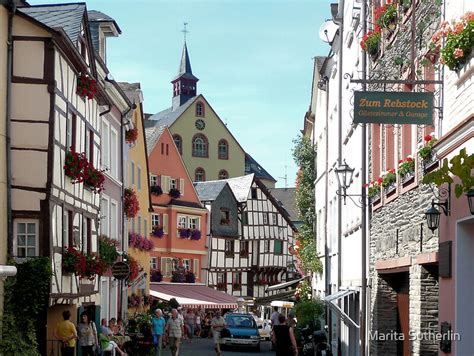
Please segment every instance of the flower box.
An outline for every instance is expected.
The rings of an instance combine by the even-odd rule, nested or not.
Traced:
[[[396,174],[394,169],[389,169],[386,173],[382,175],[382,181],[381,185],[383,188],[387,188],[388,187],[395,183],[396,183]]]
[[[125,140],[129,145],[133,145],[136,141],[138,137],[138,129],[136,128],[132,128],[134,129],[127,130],[125,133]]]
[[[138,199],[136,194],[134,190],[130,188],[126,188],[124,191],[124,212],[127,218],[134,218],[138,213],[140,209]]]
[[[414,178],[415,172],[415,162],[411,156],[409,156],[404,160],[400,160],[399,163],[398,170],[398,174],[400,177],[402,184],[402,185],[411,180]]]
[[[86,278],[90,280],[94,279],[96,275],[102,275],[106,269],[106,265],[101,260],[99,256],[95,253],[87,255],[83,253],[83,252],[72,247],[70,247],[64,250],[62,258],[62,267],[63,271],[67,274],[71,274],[73,273],[81,279]]]
[[[378,55],[380,42],[381,42],[381,35],[380,28],[377,27],[374,31],[370,31],[365,35],[360,43],[361,48],[374,58]]]
[[[84,170],[89,164],[87,159],[85,153],[76,153],[71,147],[70,151],[66,152],[64,168],[66,177],[68,176],[73,184],[83,182],[84,178]]]
[[[175,199],[176,199],[180,198],[181,194],[179,190],[174,188],[172,188],[171,190],[170,188],[168,195],[169,193],[169,196]]]
[[[162,226],[154,226],[152,230],[152,236],[159,238],[162,238],[164,235],[164,230]]]
[[[392,4],[390,0],[387,0],[386,4],[382,6],[377,8],[375,12],[375,23],[382,28],[388,29],[392,31],[394,30],[396,26],[397,12],[397,8],[396,4]]]
[[[104,189],[105,175],[104,177],[103,171],[97,169],[90,163],[84,171],[84,184],[88,187],[95,193],[99,193],[103,191]]]
[[[151,194],[159,196],[163,194],[163,190],[162,190],[161,186],[157,185],[154,185],[150,186],[150,192]]]
[[[191,229],[183,228],[179,228],[178,230],[178,234],[180,238],[190,238],[191,236]]]
[[[396,188],[396,183],[394,182],[389,185],[383,188],[384,189],[384,193],[387,197],[388,196],[395,192]]]
[[[415,176],[415,172],[414,169],[408,172],[404,175],[400,177],[402,185],[406,185],[408,183],[413,181]]]
[[[200,240],[201,238],[201,231],[197,229],[193,229],[190,236],[191,240]]]
[[[87,97],[89,100],[94,98],[95,95],[97,91],[97,84],[95,80],[88,75],[86,74],[80,74],[77,79],[77,83],[76,94],[83,98]]]

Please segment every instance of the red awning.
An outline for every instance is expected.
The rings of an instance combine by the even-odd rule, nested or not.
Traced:
[[[230,309],[238,307],[236,300],[237,298],[223,292],[215,290],[203,284],[187,283],[156,283],[152,282],[150,285],[150,295],[161,300],[169,301],[171,298],[175,298],[182,307],[187,308],[223,309]]]

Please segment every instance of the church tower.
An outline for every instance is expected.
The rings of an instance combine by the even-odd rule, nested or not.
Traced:
[[[173,111],[175,110],[185,103],[190,99],[196,96],[198,78],[193,75],[189,58],[186,42],[184,43],[181,60],[178,75],[171,82],[173,86],[173,96],[172,103]]]

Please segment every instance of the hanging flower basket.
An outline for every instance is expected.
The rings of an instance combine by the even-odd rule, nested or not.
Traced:
[[[138,213],[140,209],[138,199],[136,194],[134,190],[130,188],[126,188],[124,191],[124,212],[126,216],[126,217],[130,219],[135,217]]]
[[[441,25],[439,30],[433,35],[432,39],[435,44],[441,46],[443,37],[445,40],[444,48],[441,49],[441,58],[440,62],[448,67],[450,70],[457,71],[467,62],[474,47],[474,12],[468,12],[462,16],[461,19],[451,24],[445,21]]]
[[[381,41],[381,33],[379,28],[377,27],[374,31],[370,31],[365,35],[360,43],[361,48],[373,57],[377,55],[379,51],[379,45]]]
[[[169,193],[169,196],[175,199],[176,199],[180,198],[181,194],[179,190],[174,188],[172,188],[171,190],[170,188],[168,195]]]
[[[132,128],[134,129],[127,130],[125,133],[125,141],[130,145],[134,144],[136,141],[138,137],[138,129],[136,128]]]
[[[146,238],[138,234],[134,233],[130,233],[129,236],[129,247],[135,248],[142,251],[149,251],[153,249],[154,247],[153,241]]]
[[[179,237],[182,238],[190,238],[191,236],[192,230],[190,229],[184,228],[180,228],[178,229]]]
[[[128,278],[128,280],[129,286],[138,276],[141,268],[137,261],[132,257],[130,255],[124,254],[123,256],[124,262],[126,262],[129,266],[130,272]]]
[[[64,168],[66,176],[70,177],[73,184],[83,182],[84,178],[84,171],[88,166],[89,164],[87,159],[85,153],[77,153],[72,148],[68,151],[66,153]]]
[[[96,169],[90,162],[84,170],[84,184],[90,188],[94,193],[99,193],[103,191],[104,189],[105,175],[104,177],[103,171]]]
[[[114,263],[119,255],[118,250],[117,252],[118,241],[110,238],[102,234],[99,238],[99,252],[101,259],[108,269],[114,264]]]
[[[78,76],[77,81],[77,85],[76,94],[83,98],[87,97],[89,99],[93,99],[97,91],[97,84],[95,80],[88,75],[86,74],[82,74]]]
[[[150,192],[151,194],[159,196],[163,194],[163,190],[162,190],[161,186],[157,185],[152,185],[150,188]]]
[[[164,236],[164,231],[163,226],[153,226],[152,232],[152,236],[156,237],[161,238]]]
[[[66,248],[63,253],[62,262],[63,273],[68,274],[74,273],[80,278],[86,278],[90,280],[94,279],[96,275],[102,275],[107,268],[104,262],[100,258],[97,254],[93,254],[87,255],[83,253],[83,252],[72,247]]]

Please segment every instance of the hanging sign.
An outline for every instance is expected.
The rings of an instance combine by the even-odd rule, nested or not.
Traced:
[[[416,124],[433,125],[433,93],[427,92],[367,92],[356,91],[354,98],[354,123],[370,123],[393,124]]]
[[[119,280],[121,280],[125,279],[129,276],[130,272],[130,269],[128,264],[124,262],[116,262],[112,265],[111,272],[113,277]]]

